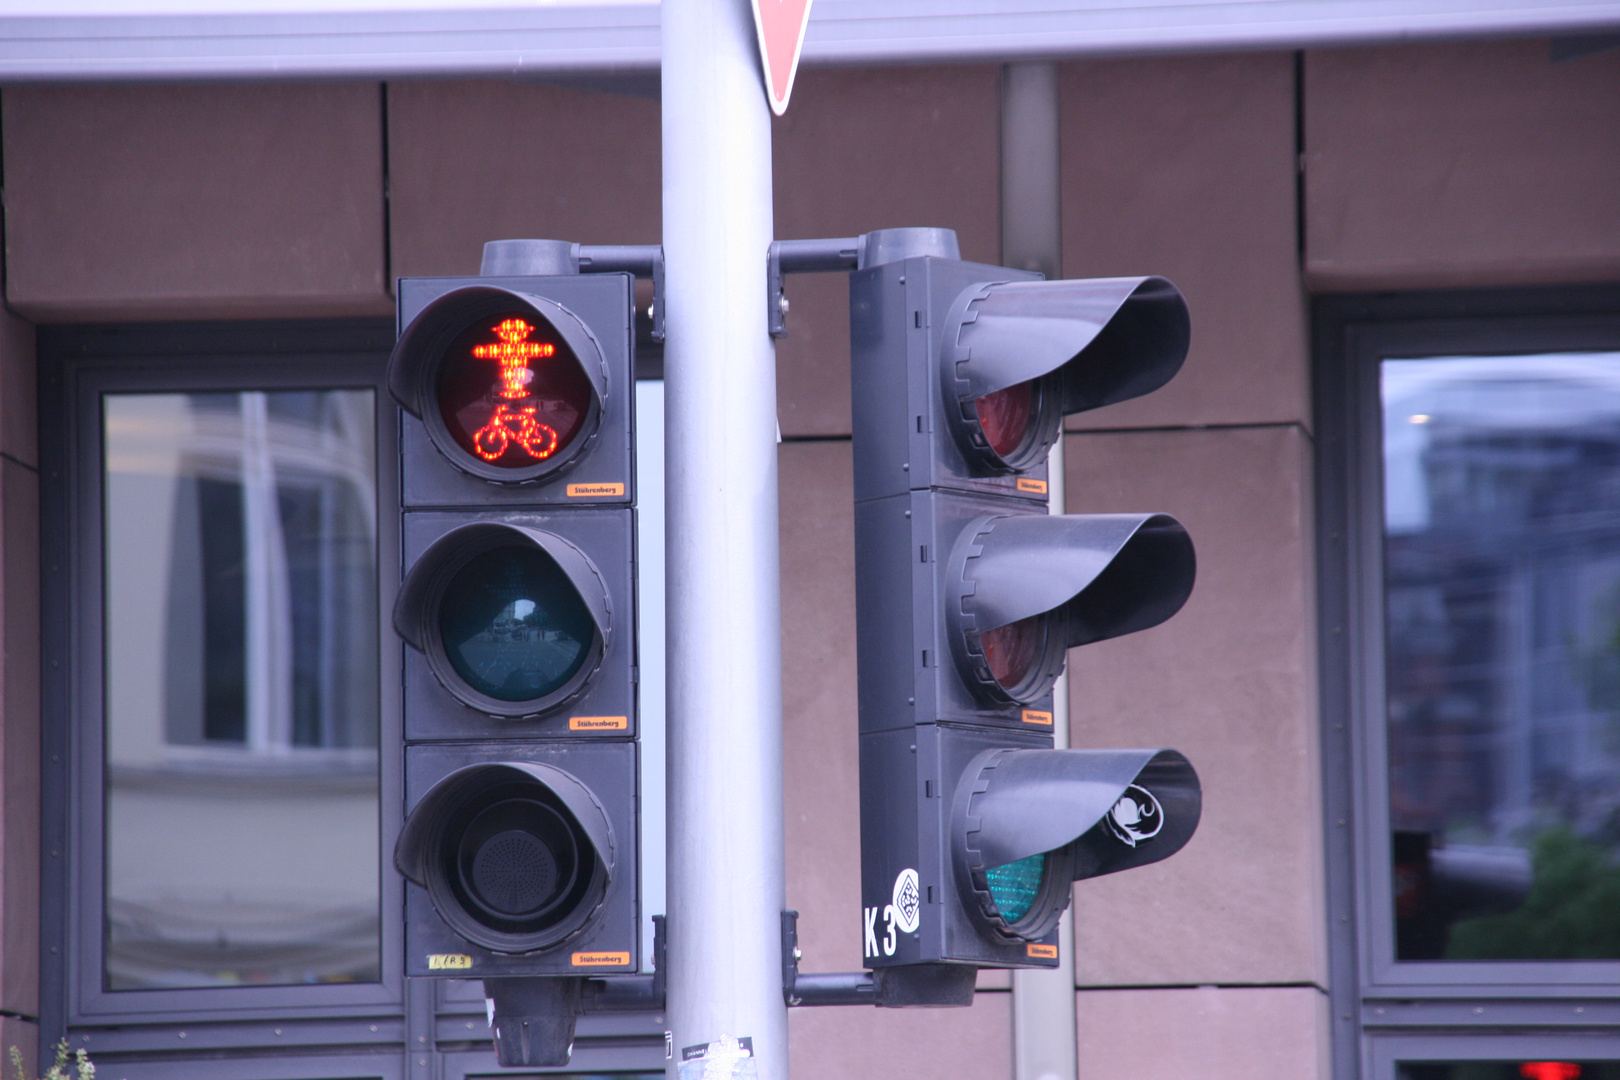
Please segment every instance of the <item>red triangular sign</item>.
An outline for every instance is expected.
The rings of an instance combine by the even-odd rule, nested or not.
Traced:
[[[767,95],[773,112],[779,116],[785,112],[795,77],[812,0],[751,0],[761,52]]]

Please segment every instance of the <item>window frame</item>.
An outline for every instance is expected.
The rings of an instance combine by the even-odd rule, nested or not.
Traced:
[[[1612,1010],[1600,1001],[1620,996],[1620,961],[1395,961],[1390,862],[1384,639],[1382,432],[1379,365],[1384,358],[1620,350],[1620,286],[1595,286],[1319,297],[1313,304],[1321,718],[1330,990],[1334,1077],[1390,1080],[1397,1057],[1409,1056],[1417,1027],[1430,1031],[1461,1058],[1509,1057],[1531,1026],[1578,1033],[1589,1042]]]
[[[390,319],[309,323],[234,323],[40,328],[39,335],[42,485],[42,766],[43,897],[67,897],[67,905],[42,904],[41,1024],[45,1041],[106,1025],[391,1015],[394,1040],[405,1001],[400,924],[403,886],[386,859],[399,828],[403,802],[399,747],[399,656],[383,612],[391,610],[398,560],[396,423],[383,376],[393,336]],[[374,398],[377,482],[377,577],[379,652],[379,879],[381,980],[371,983],[107,991],[103,981],[104,846],[103,559],[102,395],[106,394],[342,388],[371,390]]]

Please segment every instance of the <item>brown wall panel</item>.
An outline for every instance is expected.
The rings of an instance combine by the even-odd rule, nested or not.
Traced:
[[[778,238],[849,236],[885,227],[936,226],[956,229],[965,259],[999,263],[999,67],[971,66],[804,70],[799,74],[789,111],[774,127],[775,231]],[[847,279],[841,273],[789,277],[788,336],[777,341],[779,414],[784,436],[850,433]]]
[[[8,302],[35,321],[331,315],[386,312],[381,100],[375,83],[223,85],[7,88],[3,100]]]
[[[1184,522],[1197,549],[1197,582],[1184,608],[1161,626],[1071,651],[1071,744],[1076,747],[1169,746],[1185,752],[1201,776],[1204,795],[1202,822],[1186,848],[1162,863],[1080,883],[1075,888],[1076,980],[1085,987],[1309,982],[1325,986],[1325,919],[1318,758],[1309,441],[1294,425],[1263,428],[1077,434],[1067,437],[1068,509],[1072,512],[1165,511]]]
[[[512,238],[549,238],[592,244],[657,244],[661,237],[660,110],[656,100],[515,81],[394,82],[388,85],[391,245],[394,277],[476,274],[485,241]]]
[[[853,487],[849,442],[784,443],[779,454],[780,471],[785,804],[788,906],[801,912],[799,928],[804,971],[852,971],[861,969],[860,874],[854,584]]]
[[[1351,290],[1569,282],[1620,278],[1620,54],[1612,51],[1554,64],[1543,39],[1310,51],[1305,58],[1306,272],[1313,290]]]
[[[38,467],[37,369],[34,326],[5,310],[0,310],[0,452],[28,465]]]
[[[11,1046],[17,1047],[31,1071],[39,1051],[39,1035],[37,1023],[6,1016],[0,1016],[0,1042],[8,1051]],[[6,1069],[10,1068],[9,1056],[6,1058]]]
[[[1063,272],[1067,278],[1160,274],[1174,280],[1189,301],[1193,344],[1184,368],[1167,387],[1143,398],[1072,418],[1070,427],[1100,428],[1309,421],[1304,302],[1296,263],[1294,68],[1289,54],[1271,53],[1098,61],[1063,65],[1060,78]]]
[[[1010,994],[1003,992],[979,992],[972,1008],[884,1009],[867,1006],[800,1008],[789,1010],[789,1074],[798,1080],[946,1080],[994,1080],[1012,1075]]]
[[[1083,991],[1077,995],[1080,1073],[1087,1080],[1249,1080],[1260,1077],[1294,1080],[1328,1079],[1331,1074],[1327,1057],[1328,1021],[1326,995],[1310,987],[1262,988],[1218,988],[1211,986],[1188,989]]]
[[[0,809],[5,826],[0,832],[0,1010],[34,1017],[39,1014],[40,814],[40,709],[39,478],[35,471],[5,457],[0,462],[0,602],[4,608],[0,627]]]

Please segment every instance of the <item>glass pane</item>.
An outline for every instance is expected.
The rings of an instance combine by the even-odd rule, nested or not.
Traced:
[[[1566,1060],[1534,1060],[1530,1061],[1403,1062],[1396,1065],[1397,1080],[1620,1080],[1620,1062],[1578,1062]]]
[[[380,972],[376,510],[373,393],[369,389],[229,393],[108,395],[104,398],[106,683],[106,985],[110,990],[375,980]]]
[[[1470,960],[1620,958],[1620,475],[1620,353],[1388,360],[1382,364],[1389,772],[1397,959]]]

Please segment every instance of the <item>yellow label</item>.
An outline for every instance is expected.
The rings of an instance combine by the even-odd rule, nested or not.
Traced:
[[[1047,959],[1057,959],[1059,954],[1057,945],[1029,944],[1026,950],[1028,956],[1032,958]]]
[[[569,727],[571,731],[586,731],[609,730],[622,731],[628,729],[628,718],[624,716],[577,716],[570,718]]]
[[[621,482],[613,483],[581,483],[569,484],[566,489],[567,497],[622,497],[625,493],[625,485]],[[1045,490],[1044,484],[1041,490]]]
[[[1022,722],[1049,726],[1053,724],[1053,717],[1052,712],[1026,709],[1022,711]]]
[[[574,967],[628,966],[631,962],[630,952],[609,952],[577,952],[572,954],[571,962]]]
[[[464,954],[431,954],[427,957],[429,970],[463,970],[472,968],[472,957]]]
[[[1021,477],[1016,480],[1016,489],[1021,492],[1040,494],[1046,494],[1048,490],[1048,485],[1046,481],[1030,478]]]

